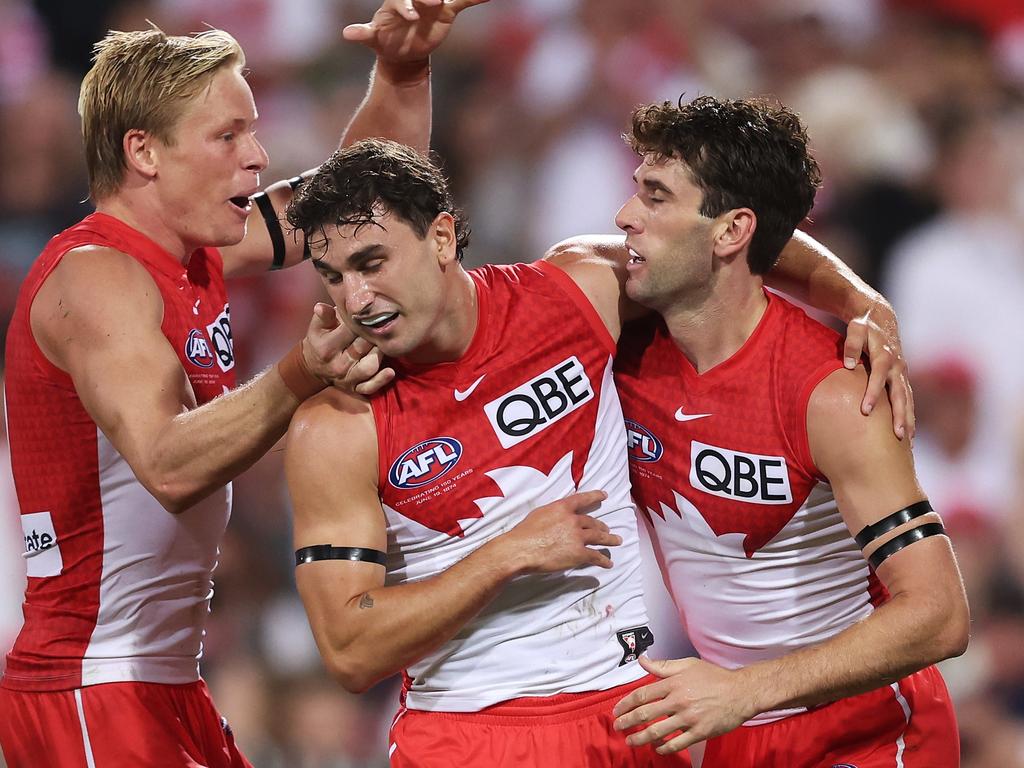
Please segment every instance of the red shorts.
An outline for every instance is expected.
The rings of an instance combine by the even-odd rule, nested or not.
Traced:
[[[691,768],[687,753],[659,756],[652,747],[632,748],[625,743],[624,734],[613,729],[612,707],[633,689],[654,681],[650,676],[638,681],[604,691],[515,699],[472,713],[427,712],[403,708],[395,718],[390,735],[391,768],[494,768],[498,766],[514,766],[528,768]]]
[[[194,683],[177,685],[131,682],[109,683],[62,691],[30,692],[0,688],[0,743],[9,768],[140,768],[253,768],[237,749],[230,730],[215,709],[203,680]]]
[[[708,742],[702,768],[956,768],[960,765],[958,729],[951,702],[942,677],[935,667],[929,667],[894,684],[768,724],[742,727]]]

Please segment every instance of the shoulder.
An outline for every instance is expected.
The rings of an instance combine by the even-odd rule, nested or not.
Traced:
[[[627,256],[627,252],[624,243],[626,239],[622,236],[585,235],[566,239],[554,245],[545,253],[543,260],[551,263],[567,271],[583,269],[623,269]]]
[[[372,408],[368,399],[348,394],[330,387],[300,404],[292,418],[287,435],[286,451],[289,456],[300,457],[332,453],[336,457],[356,458],[371,453],[376,458],[376,432]]]
[[[129,318],[133,327],[159,325],[162,319],[163,302],[156,284],[146,268],[134,258],[114,248],[96,245],[84,245],[68,251],[41,285],[32,306],[33,326],[54,327],[73,325],[79,338],[93,327],[101,331],[112,323],[121,324]]]

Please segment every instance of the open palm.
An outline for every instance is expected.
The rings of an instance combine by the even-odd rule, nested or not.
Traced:
[[[489,0],[385,0],[369,23],[349,25],[343,31],[344,39],[365,45],[375,51],[379,57],[398,62],[410,62],[427,58],[447,36],[457,14],[469,7],[481,4]]]

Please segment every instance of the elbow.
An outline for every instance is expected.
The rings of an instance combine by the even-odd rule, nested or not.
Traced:
[[[966,600],[961,600],[962,604],[947,621],[942,642],[944,653],[943,659],[964,655],[968,647],[970,636],[970,621],[969,612]]]
[[[376,676],[364,665],[357,663],[349,655],[338,652],[333,652],[324,655],[324,663],[331,677],[335,680],[347,691],[353,694],[362,694],[371,688],[380,678]]]
[[[147,480],[139,479],[150,493],[165,510],[175,516],[188,510],[210,493],[211,489],[198,488],[195,482],[190,482],[186,479],[169,476],[154,477]]]
[[[970,618],[968,605],[965,597],[962,594],[936,608],[935,632],[929,633],[929,645],[932,649],[933,663],[962,655],[968,649],[970,634]]]

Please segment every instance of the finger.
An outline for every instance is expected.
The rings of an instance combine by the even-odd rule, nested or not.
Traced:
[[[693,663],[693,659],[652,659],[646,655],[639,656],[639,663],[643,669],[659,678],[665,678],[680,673]]]
[[[672,738],[656,748],[656,752],[663,755],[675,753],[687,748],[703,740],[700,736],[683,731],[681,734]]]
[[[916,431],[916,412],[912,388],[908,380],[905,375],[903,378],[905,383],[906,401],[905,415],[904,422],[907,435],[912,442]]]
[[[866,344],[868,336],[868,328],[866,322],[858,318],[848,324],[843,353],[844,357],[844,366],[851,370],[855,368],[857,363],[861,356]]]
[[[870,365],[869,377],[865,394],[861,404],[861,410],[864,415],[869,415],[880,397],[884,395],[886,382],[892,364],[889,353],[873,356]]]
[[[641,731],[628,735],[625,740],[631,746],[638,746],[651,743],[661,743],[663,739],[670,737],[684,729],[686,724],[682,722],[682,717],[670,711],[666,711],[659,715],[653,715],[648,721],[662,717]],[[667,705],[659,708],[664,710],[668,709]]]
[[[598,490],[582,492],[570,495],[564,500],[578,513],[583,513],[586,508],[591,507],[595,507],[608,497],[606,492]]]
[[[489,1],[487,0],[445,0],[445,4],[449,6],[456,14],[469,7],[482,4]]]
[[[620,717],[647,703],[663,698],[668,692],[667,684],[656,682],[637,688],[618,702],[613,709],[613,716]],[[641,660],[647,657],[641,656]]]
[[[413,0],[397,0],[394,2],[386,2],[382,7],[388,6],[408,21],[415,21],[419,19],[419,14],[415,7]]]
[[[662,697],[654,701],[644,704],[618,717],[614,723],[614,729],[621,731],[628,731],[643,727],[648,728],[656,722],[674,714],[674,706]],[[634,733],[626,740],[633,744],[645,743],[655,738],[632,739],[635,735],[640,737],[640,733]],[[663,735],[670,733],[677,728],[673,727],[663,731]],[[647,734],[648,738],[654,734]]]
[[[383,358],[379,350],[375,349],[368,354],[359,357],[349,364],[348,369],[343,375],[345,381],[353,387],[371,379],[380,369]],[[352,358],[354,343],[346,349],[345,356]]]
[[[905,378],[898,376],[890,377],[889,398],[892,410],[893,430],[898,439],[902,440],[906,434],[907,428],[908,395]]]
[[[592,549],[588,548],[589,555],[588,562],[593,565],[606,569],[610,569],[613,565],[610,555],[606,550]]]
[[[364,44],[368,44],[374,41],[376,37],[376,28],[371,24],[351,24],[344,27],[342,31],[343,39],[352,42]]]
[[[342,324],[341,323],[334,306],[323,302],[317,302],[314,306],[314,320],[318,323],[320,328],[327,329],[332,329]]]
[[[385,368],[381,370],[369,380],[358,385],[354,389],[359,394],[369,396],[377,393],[393,381],[396,375],[394,369],[390,368]]]
[[[622,542],[622,538],[618,535],[608,532],[604,532],[593,530],[589,530],[585,532],[583,543],[589,546],[619,546]]]

